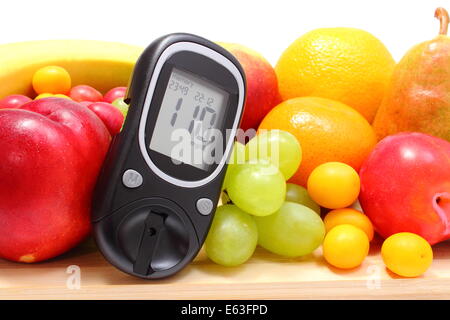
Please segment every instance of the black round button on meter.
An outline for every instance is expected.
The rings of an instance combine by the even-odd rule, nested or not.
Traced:
[[[241,66],[229,52],[216,44],[198,36],[187,34],[171,34],[158,39],[145,49],[135,65],[126,99],[130,106],[122,131],[113,140],[98,180],[93,201],[93,214],[94,236],[99,249],[109,262],[124,272],[146,279],[156,279],[169,276],[179,271],[193,260],[203,244],[210,226],[219,197],[230,153],[243,110],[245,98],[245,77]]]

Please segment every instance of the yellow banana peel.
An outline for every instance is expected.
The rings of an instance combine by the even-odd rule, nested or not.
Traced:
[[[13,94],[22,94],[32,97],[36,95],[32,88],[32,78],[35,71],[44,66],[55,65],[63,67],[70,73],[73,86],[83,84],[92,86],[103,93],[114,87],[127,85],[136,60],[144,49],[140,47],[120,43],[88,40],[50,40],[46,41],[32,41],[0,45],[0,98]]]

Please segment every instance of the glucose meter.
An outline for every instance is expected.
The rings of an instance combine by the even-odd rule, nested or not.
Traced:
[[[181,33],[164,36],[153,42],[142,54],[136,63],[125,100],[130,106],[122,131],[114,138],[99,177],[93,201],[93,224],[95,240],[104,257],[112,264],[126,273],[146,279],[156,279],[169,276],[179,271],[193,260],[200,249],[207,235],[220,194],[229,156],[242,113],[245,99],[245,76],[239,62],[225,49],[201,37]]]

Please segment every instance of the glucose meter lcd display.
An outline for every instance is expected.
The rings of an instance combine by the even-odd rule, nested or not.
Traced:
[[[150,149],[171,158],[176,162],[185,163],[206,171],[216,160],[221,158],[223,151],[223,142],[226,137],[222,136],[222,129],[229,96],[227,92],[216,86],[210,81],[201,78],[189,72],[173,68],[163,98],[150,143]]]

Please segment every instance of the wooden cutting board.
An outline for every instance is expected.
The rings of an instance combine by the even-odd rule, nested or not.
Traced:
[[[107,263],[97,250],[93,241],[90,239],[71,252],[51,261],[29,265],[0,260],[0,299],[238,299],[403,299],[450,299],[450,241],[439,244],[433,247],[435,257],[432,266],[423,276],[413,279],[402,279],[386,270],[380,256],[379,245],[372,245],[370,254],[361,266],[355,269],[346,271],[330,267],[323,259],[320,249],[306,257],[292,259],[280,257],[258,248],[253,257],[244,265],[231,268],[222,267],[211,262],[202,251],[191,265],[172,278],[155,281],[147,281],[131,277],[119,271]]]

